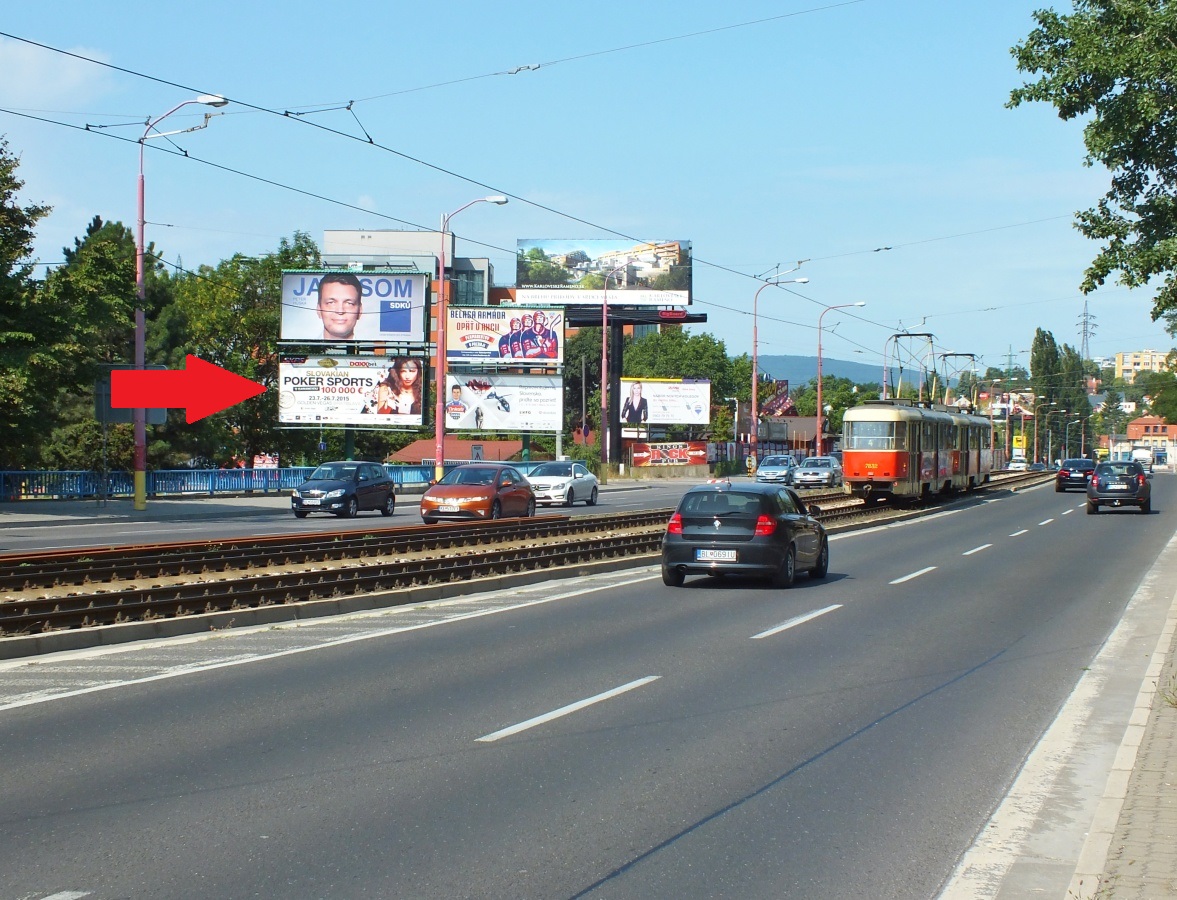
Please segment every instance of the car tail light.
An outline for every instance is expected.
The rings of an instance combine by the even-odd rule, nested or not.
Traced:
[[[1059,472],[1059,478],[1069,478],[1070,474],[1069,470],[1065,469],[1061,469]]]
[[[681,515],[677,512],[675,512],[669,521],[667,528],[667,534],[680,535],[683,533],[683,525]]]
[[[754,532],[756,536],[767,536],[774,533],[778,523],[771,517],[761,514],[757,521]]]
[[[1138,474],[1136,477],[1138,486],[1143,486],[1146,480],[1146,476],[1143,474]]]

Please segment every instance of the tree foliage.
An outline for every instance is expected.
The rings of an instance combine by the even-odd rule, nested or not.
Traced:
[[[1103,245],[1085,274],[1081,289],[1090,293],[1117,272],[1119,284],[1136,288],[1159,276],[1164,282],[1154,298],[1153,319],[1165,319],[1170,333],[1177,333],[1177,107],[1172,100],[1177,90],[1177,4],[1167,0],[1074,0],[1073,13],[1067,16],[1048,9],[1034,13],[1038,28],[1012,50],[1019,71],[1040,77],[1011,92],[1010,107],[1033,101],[1051,103],[1062,119],[1089,118],[1083,132],[1088,165],[1103,164],[1112,174],[1110,189],[1094,208],[1077,213],[1077,227],[1085,236]]]

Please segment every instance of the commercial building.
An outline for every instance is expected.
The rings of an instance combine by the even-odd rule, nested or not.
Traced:
[[[1117,353],[1115,357],[1115,374],[1117,378],[1122,378],[1124,382],[1129,384],[1133,383],[1137,374],[1144,371],[1153,372],[1158,372],[1166,369],[1167,352],[1151,350],[1143,350],[1126,353]]]

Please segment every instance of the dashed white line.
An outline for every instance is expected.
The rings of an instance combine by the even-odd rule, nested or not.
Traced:
[[[894,580],[888,583],[894,585],[900,584],[921,576],[935,570],[938,567],[930,566],[912,573],[906,576]]]
[[[1062,515],[1066,515],[1070,514],[1075,511],[1072,509],[1068,509],[1064,511],[1063,511]]]
[[[1055,520],[1052,518],[1048,518],[1048,519],[1038,523],[1039,526],[1043,526],[1051,523]]]
[[[990,543],[986,543],[963,553],[962,552],[962,556],[968,556],[984,550],[989,548],[994,545]]]
[[[480,742],[491,742],[529,729],[580,710],[658,680],[662,676],[648,676],[640,679],[536,717],[476,739]]]
[[[1009,537],[1016,537],[1028,533],[1028,529],[1023,529],[1009,535]]]
[[[90,895],[90,891],[63,891],[46,896],[41,900],[79,900]]]
[[[771,636],[809,621],[820,616],[841,608],[841,604],[828,606],[828,607],[795,617],[770,629],[755,635],[750,639],[762,639]]]

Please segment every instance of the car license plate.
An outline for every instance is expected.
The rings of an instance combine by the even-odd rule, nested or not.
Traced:
[[[737,552],[734,550],[720,550],[696,549],[696,561],[737,561]]]
[[[1109,489],[1114,490],[1126,490],[1130,489],[1130,485],[1118,483],[1114,483],[1109,485]]]
[[[316,506],[320,505],[320,499],[308,499],[304,498],[301,503],[305,506]]]
[[[438,507],[439,512],[448,513],[455,513],[459,511],[459,507],[455,505],[442,505]]]

